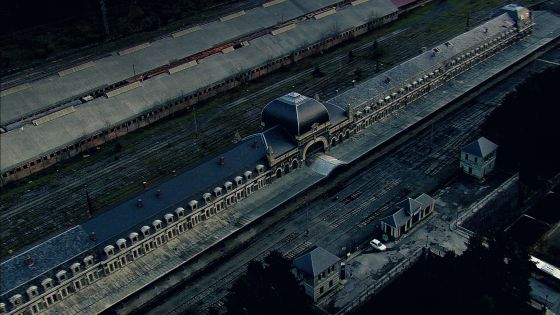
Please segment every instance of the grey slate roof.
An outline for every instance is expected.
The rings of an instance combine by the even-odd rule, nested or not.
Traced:
[[[419,202],[411,198],[407,198],[396,205],[398,208],[402,208],[408,215],[412,215],[416,213],[422,208],[422,204]]]
[[[420,203],[425,207],[426,207],[429,205],[430,205],[436,201],[431,197],[428,195],[424,193],[421,194],[421,195],[414,199]]]
[[[302,271],[309,275],[314,277],[318,275],[329,267],[333,265],[338,262],[340,258],[321,247],[316,247],[316,248],[294,259],[293,264],[297,269]]]
[[[477,156],[483,158],[487,156],[496,150],[499,146],[484,137],[480,137],[480,138],[470,143],[463,147],[462,151],[472,155]]]
[[[335,97],[327,102],[344,108],[349,104],[354,107],[364,106],[371,100],[376,101],[396,91],[406,85],[430,73],[436,68],[441,66],[443,62],[449,59],[462,54],[479,45],[486,40],[508,29],[514,29],[514,21],[509,14],[505,13],[494,18],[467,32],[461,34],[447,41],[450,45],[443,43],[432,48],[436,48],[440,51],[433,56],[433,50],[429,49],[425,52],[398,65],[384,72],[377,76],[365,81],[353,88]],[[386,78],[391,79],[387,84]]]
[[[85,256],[84,252],[100,251],[106,244],[112,244],[120,237],[126,238],[131,231],[138,231],[142,225],[150,225],[154,219],[161,219],[167,213],[173,213],[176,207],[182,206],[189,213],[188,202],[193,199],[201,201],[204,192],[212,192],[215,187],[223,185],[226,180],[232,181],[235,176],[241,175],[248,170],[254,171],[256,164],[266,165],[266,149],[261,137],[254,137],[257,141],[257,147],[252,138],[243,141],[222,155],[225,162],[223,166],[218,163],[219,156],[214,157],[193,168],[138,195],[98,215],[78,226],[72,228],[17,255],[5,261],[0,264],[0,295],[3,295],[10,290],[21,285],[69,260],[73,262],[79,261],[75,256]],[[34,262],[33,268],[27,267],[25,260],[27,256],[31,256]],[[136,207],[136,202],[139,198],[143,200],[144,207],[140,208]],[[96,233],[97,241],[92,241],[88,238],[92,232]],[[161,189],[161,197],[156,199],[155,194],[156,189]],[[53,278],[55,273],[59,269],[53,271]]]
[[[275,155],[275,156],[279,156],[297,147],[297,143],[294,141],[292,136],[287,133],[284,129],[279,126],[274,127],[269,129],[263,132],[267,147],[271,146]]]
[[[216,54],[200,60],[198,65],[173,74],[162,74],[143,82],[141,87],[110,98],[102,97],[76,107],[74,112],[38,126],[25,126],[23,130],[16,130],[0,135],[2,146],[0,152],[0,170],[4,171],[72,144],[83,135],[88,135],[111,126],[120,124],[135,116],[142,114],[167,101],[196,91],[208,85],[225,79],[240,71],[263,65],[272,58],[285,56],[298,49],[323,39],[334,29],[344,30],[367,22],[374,11],[381,16],[396,12],[397,8],[387,0],[371,0],[357,6],[347,6],[333,14],[318,20],[310,19],[298,23],[296,28],[275,36],[267,35],[251,40],[249,45],[225,54]],[[267,8],[275,8],[277,16],[281,16],[284,8],[295,8],[300,11],[308,7],[321,7],[333,2],[325,1],[312,1],[292,0]],[[9,97],[21,97],[26,90],[2,98],[2,109],[15,106],[26,107],[24,99],[14,99],[11,106],[5,106]],[[205,37],[198,31],[178,38],[194,45],[198,40],[190,35]],[[226,22],[236,25],[249,15],[248,11],[246,15]],[[132,54],[139,54],[157,45],[152,43],[150,47]],[[92,67],[82,71],[92,71],[98,67]],[[82,75],[80,71],[67,77]],[[130,72],[130,63],[127,63],[126,71]],[[48,99],[34,96],[30,99]],[[31,90],[37,89],[33,84]],[[70,91],[76,89],[67,87]]]
[[[401,208],[391,215],[381,219],[381,221],[386,223],[391,226],[395,228],[399,228],[402,226],[404,226],[410,217],[410,216],[405,213],[404,209]]]
[[[381,219],[381,221],[395,228],[399,228],[405,225],[410,218],[412,216],[423,208],[427,207],[435,201],[428,195],[424,193],[420,194],[416,199],[408,198],[396,204],[397,211],[390,215]]]
[[[314,123],[322,124],[329,121],[329,113],[323,104],[316,100],[295,92],[291,92],[270,102],[262,109],[262,120],[268,128],[277,125],[282,127],[292,135],[297,136],[310,132]]]

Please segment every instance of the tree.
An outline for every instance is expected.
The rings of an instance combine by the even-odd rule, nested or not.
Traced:
[[[227,314],[269,314],[273,315],[290,314],[314,314],[311,302],[291,272],[291,261],[285,258],[278,251],[273,251],[264,259],[264,263],[257,261],[252,261],[248,264],[246,273],[233,283],[226,297],[225,306],[227,310]]]

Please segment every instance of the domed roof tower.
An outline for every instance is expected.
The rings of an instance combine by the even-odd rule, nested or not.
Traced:
[[[315,123],[321,124],[329,122],[329,115],[325,106],[317,100],[299,94],[295,92],[291,92],[268,103],[264,108],[262,112],[262,121],[268,129],[276,125],[281,126],[293,136],[300,136],[312,130],[312,125]]]

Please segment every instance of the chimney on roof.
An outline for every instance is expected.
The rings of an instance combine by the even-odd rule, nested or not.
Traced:
[[[142,208],[143,207],[143,203],[142,199],[138,199],[136,205],[138,208]]]
[[[161,196],[161,190],[159,189],[157,189],[155,194],[156,196],[156,198],[160,198]]]
[[[90,236],[90,240],[95,241],[96,241],[96,236],[95,232],[92,232]]]
[[[224,165],[225,163],[225,159],[222,155],[219,159],[219,165]]]
[[[143,181],[142,184],[145,192],[146,191],[148,190],[148,185],[147,181]]]
[[[33,266],[34,262],[31,256],[28,255],[25,260],[26,263],[28,267],[29,267]]]

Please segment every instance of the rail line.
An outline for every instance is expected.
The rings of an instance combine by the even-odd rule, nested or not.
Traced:
[[[0,217],[0,221],[8,222],[4,226],[13,227],[2,232],[2,248],[11,248],[15,242],[21,241],[9,236],[17,225],[20,216],[25,213],[27,224],[42,227],[51,231],[67,226],[78,223],[80,219],[73,217],[77,213],[84,215],[86,210],[84,199],[83,184],[90,183],[88,189],[91,196],[98,199],[119,187],[126,186],[129,194],[135,192],[139,186],[131,185],[132,178],[148,178],[163,169],[148,171],[141,166],[142,161],[148,160],[152,157],[161,155],[162,150],[177,152],[195,152],[201,150],[201,141],[192,141],[192,134],[195,128],[190,124],[176,129],[171,133],[157,137],[157,143],[150,138],[144,140],[136,152],[113,162],[103,161],[90,166],[79,172],[81,176],[75,176],[48,193],[30,193],[33,197],[21,202],[16,206],[3,208]],[[422,28],[418,27],[412,31],[408,28],[388,34],[378,40],[381,43],[388,41],[393,43],[393,54],[386,59],[390,64],[415,54],[417,47],[403,45],[406,40],[422,35]],[[308,69],[224,106],[229,110],[242,106],[246,106],[260,98],[282,88],[288,88],[312,73],[313,69]],[[334,87],[339,87],[339,83],[348,81],[346,87],[351,86],[350,80],[336,80],[328,76],[318,81],[309,80],[297,86],[313,95],[312,91],[326,91],[325,98],[336,94]],[[233,135],[233,130],[226,130],[222,126],[213,131],[205,130],[203,135],[208,139],[208,144],[216,147],[223,146],[223,139]],[[257,126],[260,107],[256,106],[244,113],[237,113],[239,125],[248,125]],[[450,28],[443,28],[431,34],[428,43],[437,43],[459,32]],[[320,64],[322,68],[329,69],[343,63],[347,56],[343,53]],[[174,156],[172,165],[187,165],[189,161],[195,160],[191,155],[181,154],[168,154]],[[215,112],[199,121],[202,129],[214,122],[222,113]],[[21,233],[30,237],[37,236],[39,230],[25,228]],[[362,62],[361,57],[357,57],[342,66],[350,68]],[[371,62],[362,68],[366,76],[374,72],[374,64]],[[353,50],[358,54],[370,48],[372,43],[366,43]],[[480,13],[480,18],[473,17],[473,24],[481,21],[488,13]],[[105,178],[109,184],[97,184],[99,178]],[[50,220],[41,220],[46,213],[50,213]],[[67,213],[60,219],[60,213]],[[107,163],[102,168],[98,165]],[[168,147],[177,143],[172,149]]]

